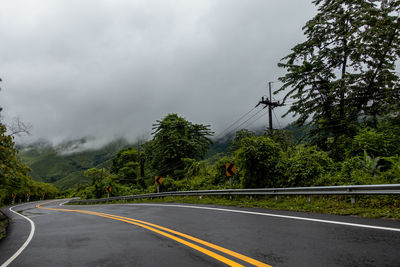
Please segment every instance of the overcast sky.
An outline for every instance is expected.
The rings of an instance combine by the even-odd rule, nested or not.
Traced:
[[[169,113],[176,113],[195,123],[210,124],[217,135],[234,121],[255,106],[262,95],[267,94],[267,82],[275,80],[285,72],[276,66],[280,59],[289,53],[294,45],[304,40],[301,28],[316,12],[310,0],[161,0],[157,1],[87,0],[24,0],[3,0],[0,11],[0,75],[2,79],[0,97],[3,118],[7,121],[16,116],[33,125],[31,137],[18,138],[19,142],[45,138],[55,143],[74,138],[93,136],[102,141],[124,136],[131,140],[144,134],[149,134],[153,123]],[[276,126],[284,126],[288,120],[280,118],[285,108],[275,108],[279,123],[274,119]],[[249,126],[267,125],[267,115]],[[274,83],[274,89],[279,88],[279,83]]]

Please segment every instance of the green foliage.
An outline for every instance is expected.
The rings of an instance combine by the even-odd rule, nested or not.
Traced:
[[[362,155],[363,152],[367,152],[369,155],[373,155],[375,156],[380,155],[385,156],[389,154],[391,144],[390,141],[386,138],[386,134],[384,132],[380,132],[375,129],[365,128],[360,130],[360,132],[355,136],[354,136],[352,144],[352,148],[349,152],[350,156]]]
[[[236,155],[240,169],[242,172],[242,183],[245,188],[276,187],[280,184],[281,171],[278,167],[282,154],[280,146],[268,137],[260,136],[258,137],[246,138],[242,140],[241,146]]]
[[[105,168],[100,169],[92,168],[84,171],[84,176],[88,178],[91,182],[91,185],[80,188],[77,188],[75,193],[72,194],[75,196],[80,196],[84,198],[101,198],[107,196],[106,188],[110,186],[113,187],[111,191],[110,196],[119,195],[122,193],[127,193],[127,194],[131,192],[130,188],[124,185],[118,184],[118,178],[116,175],[109,172]]]
[[[121,169],[125,167],[125,165],[131,162],[139,162],[139,153],[136,149],[130,148],[125,148],[127,149],[120,150],[117,154],[115,158],[113,158],[112,163],[110,170],[113,173],[118,173]]]
[[[206,155],[209,145],[213,142],[207,137],[212,135],[208,125],[194,124],[175,114],[170,114],[153,125],[154,133],[153,141],[148,144],[146,152],[151,163],[151,167],[155,170],[158,175],[164,176],[168,174],[173,175],[175,170],[183,168],[182,158],[188,158],[201,159]],[[179,178],[184,178],[181,174]]]
[[[145,184],[143,178],[141,175],[143,166],[141,166],[141,155],[136,149],[130,148],[119,151],[115,158],[112,160],[112,164],[110,169],[111,173],[117,174],[119,183],[124,184],[130,184],[140,188],[144,188]]]
[[[53,147],[49,145],[45,145],[33,146],[23,150],[20,154],[22,161],[30,167],[31,171],[29,174],[34,180],[52,183],[63,190],[74,187],[79,184],[82,185],[88,184],[90,181],[83,175],[83,171],[94,167],[99,168],[110,166],[112,158],[116,155],[118,151],[128,146],[128,143],[122,139],[118,139],[101,148],[70,153],[65,153],[63,152],[71,148],[69,147],[77,142],[68,145],[64,144],[57,147]]]
[[[338,165],[336,171],[332,171],[319,179],[316,183],[318,185],[350,185],[373,184],[377,184],[388,183],[388,180],[384,177],[380,171],[381,167],[380,163],[381,161],[379,157],[376,158],[369,156],[365,151],[363,156],[358,156],[350,158],[340,163],[335,164]]]
[[[255,196],[251,199],[247,196],[234,196],[231,198],[224,196],[204,196],[200,199],[194,196],[192,197],[169,197],[140,200],[135,200],[134,203],[147,202],[166,202],[221,205],[241,207],[274,209],[294,211],[320,213],[343,215],[351,215],[374,218],[383,218],[400,219],[400,198],[397,196],[366,196],[357,198],[355,205],[352,205],[349,196],[310,196],[310,203],[307,196],[279,196],[277,200],[270,196]]]
[[[227,185],[229,179],[226,175],[226,164],[234,164],[236,163],[234,159],[226,156],[221,158],[213,165],[211,172],[212,170],[211,183],[214,185],[218,185],[222,186],[223,185]],[[232,178],[233,180],[234,181],[238,179],[237,177],[240,177],[240,171],[237,176]]]
[[[100,169],[95,168],[91,168],[91,169],[86,170],[83,172],[84,176],[88,178],[91,182],[91,185],[93,185],[102,181],[105,174],[105,169],[103,168],[99,170]]]
[[[290,152],[290,156],[288,157],[283,165],[283,169],[285,170],[285,176],[287,179],[287,186],[311,186],[315,184],[317,180],[321,179],[321,177],[331,171],[334,165],[333,160],[329,157],[327,153],[319,150],[316,146],[309,147],[301,146],[297,146],[295,150]]]
[[[380,157],[378,157],[374,158],[368,155],[366,151],[364,151],[364,155],[361,161],[363,170],[374,176],[376,176],[377,172],[379,172],[381,167],[378,164],[380,160]]]
[[[6,127],[0,123],[0,203],[11,203],[12,199],[12,194],[16,194],[16,200],[25,200],[28,193],[30,194],[30,200],[37,200],[41,198],[43,192],[47,198],[54,198],[58,193],[58,189],[51,185],[31,180],[29,176],[28,177],[29,168],[22,163],[18,156],[18,153],[14,146],[13,137],[6,134]]]
[[[240,148],[242,139],[247,138],[254,137],[255,135],[255,133],[246,129],[242,129],[238,131],[237,131],[234,138],[230,143],[228,149],[228,153],[232,154],[233,153]]]
[[[397,155],[389,157],[383,157],[382,159],[385,161],[389,162],[390,164],[391,165],[389,169],[383,173],[383,175],[384,179],[388,181],[390,183],[400,183],[400,156],[398,153]]]
[[[294,133],[288,130],[284,129],[275,129],[270,136],[272,139],[274,141],[280,145],[283,151],[287,151],[289,148],[294,146],[295,142]]]
[[[74,187],[64,194],[86,198],[104,197],[106,186],[113,186],[112,195],[155,192],[154,176],[163,176],[161,191],[191,190],[229,188],[229,181],[225,173],[225,164],[234,162],[238,167],[238,174],[233,179],[233,187],[240,188],[389,183],[400,183],[400,80],[395,68],[400,52],[400,20],[397,15],[400,11],[400,1],[358,0],[313,0],[319,11],[303,28],[307,40],[295,46],[290,54],[283,58],[279,66],[288,71],[280,80],[285,84],[275,93],[286,91],[285,100],[294,101],[286,114],[293,113],[298,119],[285,130],[274,130],[270,136],[259,136],[244,128],[222,141],[218,140],[212,147],[210,126],[192,123],[176,114],[170,114],[153,124],[153,139],[138,146],[138,150],[119,144],[96,151],[89,151],[63,155],[55,149],[49,148],[24,152],[24,160],[32,169],[31,175],[41,181],[53,182],[63,188]],[[18,160],[12,139],[5,134],[5,127],[0,125],[0,200],[9,198],[10,188],[21,197],[29,190],[35,194],[45,189],[51,194],[57,194],[54,189],[30,180],[27,175],[29,170]],[[111,174],[106,170],[109,165]],[[207,160],[200,161],[207,155]]]
[[[337,137],[343,134],[352,135],[360,117],[373,120],[389,112],[398,111],[400,99],[399,77],[395,70],[400,51],[400,21],[396,15],[400,9],[400,1],[392,1],[385,6],[380,0],[363,1],[357,0],[315,0],[314,2],[318,9],[317,15],[305,24],[303,28],[306,37],[306,41],[293,47],[291,54],[283,58],[279,66],[287,70],[287,74],[279,79],[285,84],[277,92],[289,89],[283,101],[291,98],[295,100],[288,112],[298,116],[298,123],[303,124],[310,118],[314,127],[315,142],[322,147],[327,137]]]

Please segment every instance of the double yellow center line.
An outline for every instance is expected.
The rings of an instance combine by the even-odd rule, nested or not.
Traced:
[[[191,236],[174,230],[151,223],[126,217],[109,214],[83,210],[62,209],[42,207],[40,203],[35,207],[41,209],[74,212],[88,214],[112,219],[124,222],[138,226],[157,233],[163,236],[167,237],[187,246],[192,248],[209,256],[222,262],[230,266],[244,266],[223,256],[212,251],[190,242],[185,240],[179,237],[196,242],[205,246],[221,252],[234,257],[243,261],[251,264],[255,266],[270,267],[271,266],[246,256],[200,239]]]

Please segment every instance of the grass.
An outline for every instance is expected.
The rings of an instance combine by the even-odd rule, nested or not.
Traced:
[[[348,196],[311,196],[309,202],[307,196],[279,196],[276,201],[273,196],[257,196],[251,198],[247,196],[232,196],[232,198],[220,196],[204,196],[200,198],[194,197],[170,197],[128,201],[115,201],[112,203],[144,203],[153,202],[176,203],[209,204],[240,207],[259,208],[273,209],[293,211],[318,213],[365,217],[372,218],[380,218],[400,220],[400,196],[358,196],[354,205],[351,204],[351,198]]]
[[[4,238],[6,235],[6,231],[8,224],[8,219],[4,214],[0,212],[0,240]]]

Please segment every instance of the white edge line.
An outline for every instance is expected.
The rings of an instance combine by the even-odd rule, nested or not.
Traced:
[[[350,226],[356,227],[373,229],[400,232],[400,228],[396,228],[377,226],[361,224],[343,222],[337,221],[317,219],[311,218],[292,216],[275,214],[256,212],[236,210],[229,209],[217,208],[198,206],[179,205],[157,204],[148,204],[142,203],[144,204],[119,204],[121,205],[156,206],[177,207],[184,208],[188,208],[201,209],[221,211],[229,212],[242,213],[247,214],[258,215],[274,217],[299,220],[316,222],[332,224]]]
[[[11,209],[14,207],[10,207],[9,210],[14,213],[20,216],[29,221],[31,226],[31,230],[29,235],[27,239],[23,245],[5,262],[0,266],[0,267],[4,267],[8,266],[11,262],[17,258],[29,244],[31,241],[34,235],[35,229],[35,225],[33,221],[27,217]]]
[[[70,199],[66,201],[59,204],[59,206],[63,206],[65,204],[70,201]]]

